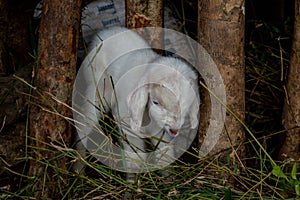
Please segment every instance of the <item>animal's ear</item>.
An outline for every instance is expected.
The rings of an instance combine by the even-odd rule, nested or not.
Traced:
[[[144,86],[139,87],[128,96],[127,101],[128,108],[131,115],[130,122],[130,126],[132,130],[136,132],[140,131],[142,124],[143,116],[148,100],[148,86],[146,85],[142,85]]]

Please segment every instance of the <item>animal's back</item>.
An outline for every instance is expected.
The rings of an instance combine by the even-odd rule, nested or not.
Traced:
[[[116,27],[115,27],[101,31],[95,35],[93,42],[91,44],[90,48],[93,48],[88,56],[91,58],[95,58],[94,65],[105,71],[103,76],[101,78],[98,86],[104,97],[109,102],[108,106],[112,109],[116,108],[116,101],[112,98],[117,93],[118,106],[118,107],[125,108],[124,110],[127,114],[126,105],[119,105],[127,103],[125,99],[119,99],[122,97],[126,97],[131,93],[147,70],[147,64],[155,60],[158,56],[151,48],[146,41],[135,32],[126,28]],[[119,110],[118,112],[122,115],[123,111]]]

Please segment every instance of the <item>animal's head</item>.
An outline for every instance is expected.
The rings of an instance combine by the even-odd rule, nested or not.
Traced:
[[[198,78],[196,73],[185,63],[175,58],[161,58],[149,66],[149,71],[141,79],[140,84],[135,91],[133,91],[127,100],[128,107],[131,115],[130,127],[135,131],[141,131],[145,109],[148,109],[150,119],[161,129],[165,130],[170,136],[175,137],[177,136],[186,120],[188,119],[190,123],[189,128],[194,129],[198,126],[199,108]]]

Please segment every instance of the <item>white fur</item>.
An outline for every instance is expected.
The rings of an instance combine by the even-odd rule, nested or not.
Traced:
[[[161,138],[166,142],[160,142],[156,139],[152,139],[152,143],[162,150],[168,141],[169,142],[175,138],[180,134],[188,134],[190,129],[197,129],[199,118],[199,108],[198,75],[186,63],[176,58],[158,56],[139,35],[134,32],[124,28],[114,28],[99,32],[95,38],[90,48],[91,51],[83,63],[81,67],[87,66],[93,57],[93,64],[100,68],[104,74],[101,78],[98,85],[102,100],[108,102],[101,106],[104,111],[110,110],[111,111],[120,130],[127,138],[128,142],[120,141],[124,146],[124,149],[128,152],[128,156],[131,160],[127,160],[127,169],[142,167],[142,165],[132,160],[146,160],[144,150],[145,146],[143,138],[154,136],[157,138]],[[169,161],[160,158],[163,154],[156,154],[158,164]],[[175,151],[169,150],[167,156],[174,157]],[[141,158],[137,153],[144,156]],[[126,30],[126,34],[122,33]]]

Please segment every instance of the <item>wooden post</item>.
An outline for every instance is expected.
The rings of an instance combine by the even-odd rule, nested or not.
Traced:
[[[36,71],[34,71],[36,88],[30,110],[30,131],[32,151],[32,159],[30,163],[29,175],[36,177],[34,187],[35,197],[42,199],[59,199],[63,194],[60,193],[66,184],[67,171],[67,166],[68,162],[67,158],[63,153],[64,150],[70,143],[72,131],[72,125],[66,119],[72,117],[72,110],[65,105],[71,105],[71,99],[73,83],[75,79],[79,29],[80,25],[81,7],[81,0],[71,0],[67,1],[55,0],[43,0],[43,13],[39,33],[38,56],[38,65]]]
[[[126,0],[126,27],[129,28],[155,27],[163,27],[163,0],[159,0],[153,1],[149,0],[147,1],[141,0]],[[150,40],[148,41],[151,46],[162,47],[162,39],[163,39],[161,31],[153,31],[155,32],[151,32],[151,34],[149,37]]]
[[[222,0],[218,1],[200,0],[198,6],[198,35],[200,44],[207,50],[214,60],[222,76],[225,86],[227,98],[227,105],[236,115],[239,119],[243,121],[245,117],[245,100],[244,59],[244,1],[235,1],[231,0],[227,1]],[[238,160],[236,158],[244,154],[244,148],[243,144],[245,137],[243,127],[237,119],[232,115],[227,112],[224,131],[221,135],[211,154],[221,153],[221,157],[225,158],[230,155],[233,163]],[[208,92],[203,92],[200,94],[204,97],[201,103],[201,113],[200,117],[201,121],[200,126],[200,133],[205,134],[207,130],[210,114],[210,110]],[[200,139],[200,144],[202,144],[204,135]]]
[[[283,116],[283,124],[286,130],[287,130],[286,134],[286,138],[280,151],[280,159],[285,160],[289,159],[300,162],[300,100],[299,102],[300,92],[299,88],[300,86],[300,34],[300,0],[295,0],[295,16],[293,41],[289,71],[287,78],[287,82],[286,89],[287,95],[284,103]]]

